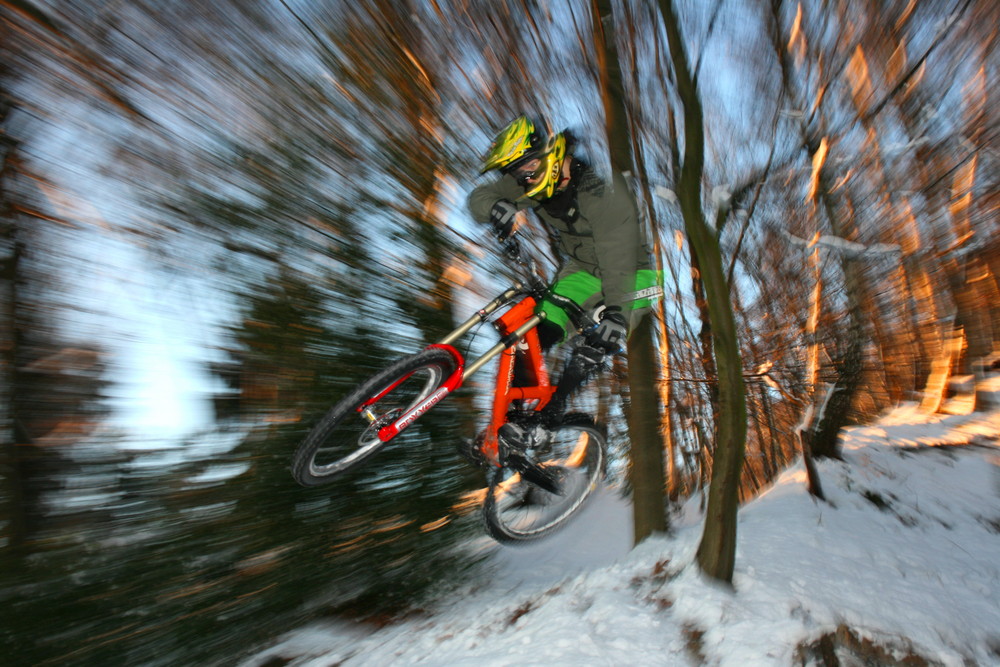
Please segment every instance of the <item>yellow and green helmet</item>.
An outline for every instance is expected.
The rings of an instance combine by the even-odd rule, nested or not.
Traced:
[[[525,197],[544,199],[552,196],[559,181],[563,162],[566,155],[566,139],[563,133],[549,134],[544,126],[537,125],[531,119],[522,115],[510,123],[497,135],[484,159],[481,173],[495,169],[505,173],[513,170],[528,160],[539,158],[541,163],[534,173],[536,177],[541,176],[537,182],[526,188]]]

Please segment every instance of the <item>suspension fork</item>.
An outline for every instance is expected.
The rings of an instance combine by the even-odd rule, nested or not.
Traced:
[[[459,351],[451,345],[433,344],[424,349],[436,348],[443,349],[451,354],[456,364],[456,370],[443,382],[441,386],[426,398],[402,415],[392,423],[380,428],[377,434],[379,439],[383,442],[388,442],[462,384],[464,377],[462,372],[464,367],[464,359]],[[359,409],[362,415],[371,420],[372,416],[369,407],[398,386],[413,374],[410,373],[398,380],[378,395],[365,402]]]
[[[449,346],[467,333],[474,327],[487,320],[490,315],[517,296],[526,294],[525,287],[521,282],[516,284],[491,301],[437,343],[438,345]],[[477,359],[466,366],[462,378],[463,382],[506,349],[523,338],[527,332],[536,327],[545,317],[540,314],[533,314],[508,335]]]
[[[481,323],[486,321],[491,314],[510,301],[519,294],[524,293],[524,287],[519,283],[513,286],[491,301],[465,321],[449,334],[436,343],[442,345],[451,345],[456,341],[467,333],[474,327]]]
[[[391,423],[380,428],[377,435],[381,441],[386,442],[392,439],[449,394],[463,384],[466,378],[503,350],[491,351],[475,362],[471,371],[465,367],[465,359],[452,344],[480,323],[486,321],[489,316],[519,294],[523,293],[524,287],[519,283],[506,290],[461,324],[456,329],[439,341],[427,347],[446,349],[455,360],[456,370],[437,390]],[[409,377],[405,376],[389,386],[378,395],[369,399],[359,408],[359,412],[369,420],[373,417],[369,406],[377,402]]]

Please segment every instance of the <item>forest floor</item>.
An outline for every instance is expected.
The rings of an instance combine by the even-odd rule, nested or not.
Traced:
[[[546,541],[523,548],[494,547],[482,580],[468,587],[443,593],[424,613],[380,628],[337,621],[318,622],[288,634],[244,660],[243,667],[366,665],[715,665],[722,667],[852,664],[905,665],[1000,665],[1000,411],[971,413],[958,404],[947,414],[927,415],[910,406],[899,407],[872,425],[847,429],[842,436],[844,460],[818,462],[826,503],[808,495],[801,461],[781,474],[772,487],[739,510],[737,563],[732,589],[708,581],[698,570],[694,556],[701,536],[701,498],[694,498],[676,512],[669,535],[652,538],[631,550],[630,507],[612,490],[607,488],[574,524]]]

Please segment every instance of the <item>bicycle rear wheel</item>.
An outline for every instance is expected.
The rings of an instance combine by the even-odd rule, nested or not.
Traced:
[[[498,541],[504,543],[516,543],[530,541],[547,535],[566,524],[580,509],[596,487],[603,473],[606,438],[602,430],[586,415],[571,414],[565,417],[561,423],[551,429],[549,440],[529,455],[544,472],[547,477],[556,481],[558,492],[552,493],[522,478],[521,474],[507,468],[501,469],[488,487],[483,509],[484,518],[488,532]]]
[[[379,430],[397,419],[436,391],[455,370],[455,360],[447,350],[439,348],[428,348],[419,353],[402,358],[359,385],[347,396],[332,407],[301,443],[293,456],[291,470],[296,481],[305,486],[314,486],[331,481],[337,476],[367,461],[388,443],[378,438]]]

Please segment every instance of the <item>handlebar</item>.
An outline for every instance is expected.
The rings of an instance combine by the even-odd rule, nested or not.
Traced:
[[[533,257],[526,252],[517,238],[512,236],[503,243],[502,250],[504,255],[522,267],[525,281],[522,286],[539,300],[544,299],[552,302],[560,308],[564,310],[576,327],[582,331],[597,324],[593,318],[578,304],[570,299],[552,292],[549,285],[539,277],[536,269],[537,265]]]
[[[519,240],[515,237],[510,237],[503,244],[501,249],[504,256],[518,264],[524,269],[522,277],[526,280],[525,287],[531,291],[540,295],[548,290],[548,284],[543,281],[538,275],[537,270],[537,265],[535,259],[524,250]]]
[[[496,297],[437,343],[441,345],[451,345],[474,327],[485,321],[495,312],[521,295],[530,295],[535,297],[537,301],[548,300],[564,310],[578,329],[584,330],[594,325],[594,321],[580,305],[567,298],[552,292],[548,284],[537,275],[535,259],[523,250],[519,241],[511,237],[502,246],[503,254],[524,269],[522,279]],[[476,369],[466,369],[466,377]],[[478,362],[484,362],[488,357],[482,357]]]

